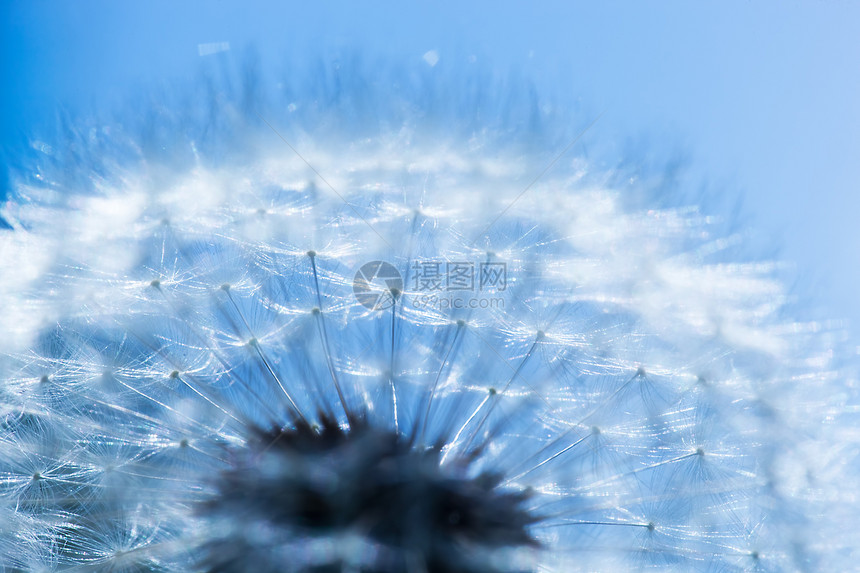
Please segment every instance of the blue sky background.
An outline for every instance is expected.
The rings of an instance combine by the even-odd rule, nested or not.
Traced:
[[[711,194],[742,196],[746,224],[758,230],[757,245],[797,264],[801,290],[819,301],[821,315],[849,318],[855,335],[860,332],[860,308],[856,287],[860,278],[860,3],[847,1],[667,2],[463,2],[372,3],[265,3],[180,1],[114,2],[88,0],[47,2],[5,0],[1,9],[2,83],[0,122],[3,148],[14,156],[24,134],[45,124],[60,103],[72,109],[97,109],[114,104],[136,89],[185,77],[200,64],[198,43],[229,42],[234,53],[253,45],[265,63],[276,65],[285,53],[297,58],[321,46],[355,46],[370,55],[399,58],[423,66],[422,54],[434,49],[442,60],[473,56],[499,70],[512,70],[533,80],[538,88],[563,97],[587,115],[607,111],[583,143],[624,148],[634,144],[661,159],[680,153],[690,161],[683,183],[693,190],[702,185]]]

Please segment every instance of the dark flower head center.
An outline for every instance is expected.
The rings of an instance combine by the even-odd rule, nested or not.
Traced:
[[[501,570],[486,562],[474,563],[475,552],[536,545],[527,528],[537,520],[524,506],[529,493],[501,489],[502,476],[486,473],[469,476],[468,460],[451,469],[441,463],[440,447],[417,448],[401,435],[359,422],[346,429],[325,418],[319,428],[300,422],[286,430],[260,431],[248,450],[237,453],[233,467],[218,478],[218,495],[206,506],[206,511],[260,524],[272,529],[310,537],[334,537],[352,531],[380,546],[379,571],[407,571],[416,558],[426,571],[492,572]],[[216,565],[218,547],[212,547],[208,555],[215,571],[241,571],[241,567],[231,569]]]

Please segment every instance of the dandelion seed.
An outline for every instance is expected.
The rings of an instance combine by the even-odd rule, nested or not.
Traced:
[[[725,261],[712,220],[684,207],[640,211],[625,203],[625,192],[580,159],[566,158],[547,170],[544,150],[522,149],[503,138],[522,127],[473,120],[489,102],[478,97],[452,112],[426,103],[449,79],[420,79],[393,95],[342,76],[299,102],[244,101],[226,87],[205,104],[211,119],[195,124],[200,110],[152,119],[140,138],[102,131],[101,157],[75,156],[59,163],[60,141],[31,175],[19,174],[15,196],[2,215],[14,228],[3,235],[4,304],[0,444],[0,552],[5,570],[457,572],[673,570],[839,570],[848,564],[855,546],[833,530],[850,522],[835,487],[857,462],[837,424],[821,424],[850,410],[813,397],[840,387],[829,362],[816,355],[813,343],[831,344],[825,336],[785,322],[780,309],[785,296],[771,265]],[[448,121],[453,135],[443,139],[427,125]]]

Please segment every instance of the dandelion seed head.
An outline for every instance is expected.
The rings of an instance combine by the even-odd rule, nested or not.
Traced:
[[[840,387],[830,339],[816,326],[784,318],[789,298],[773,263],[731,260],[735,236],[723,237],[714,218],[692,207],[640,208],[650,192],[579,157],[552,158],[533,138],[559,139],[550,127],[522,127],[518,119],[481,118],[499,103],[471,93],[461,108],[446,109],[439,94],[452,79],[395,77],[406,86],[392,95],[346,71],[326,70],[299,96],[243,99],[225,82],[196,109],[163,102],[137,133],[127,127],[69,133],[90,142],[61,161],[59,142],[17,177],[15,195],[2,214],[14,229],[0,236],[3,252],[0,459],[0,556],[8,570],[211,571],[574,571],[650,569],[722,571],[831,569],[854,552],[838,525],[852,522],[837,485],[857,467],[856,438],[841,421],[854,398]],[[550,126],[555,108],[542,106],[537,118]],[[513,97],[509,115],[532,112]]]

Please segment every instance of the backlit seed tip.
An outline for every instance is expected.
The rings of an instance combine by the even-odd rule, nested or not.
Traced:
[[[316,257],[317,255],[316,251],[312,250],[308,250],[305,255],[312,259]]]
[[[153,288],[158,289],[160,288],[161,284],[160,280],[156,279],[154,279],[150,282],[150,286]]]
[[[311,314],[315,316],[320,315],[321,313],[321,311],[319,307],[313,307],[311,310]]]
[[[231,286],[229,283],[225,283],[220,286],[220,289],[228,293],[231,288]]]
[[[641,378],[646,376],[646,372],[645,368],[640,366],[637,370],[635,376]]]

